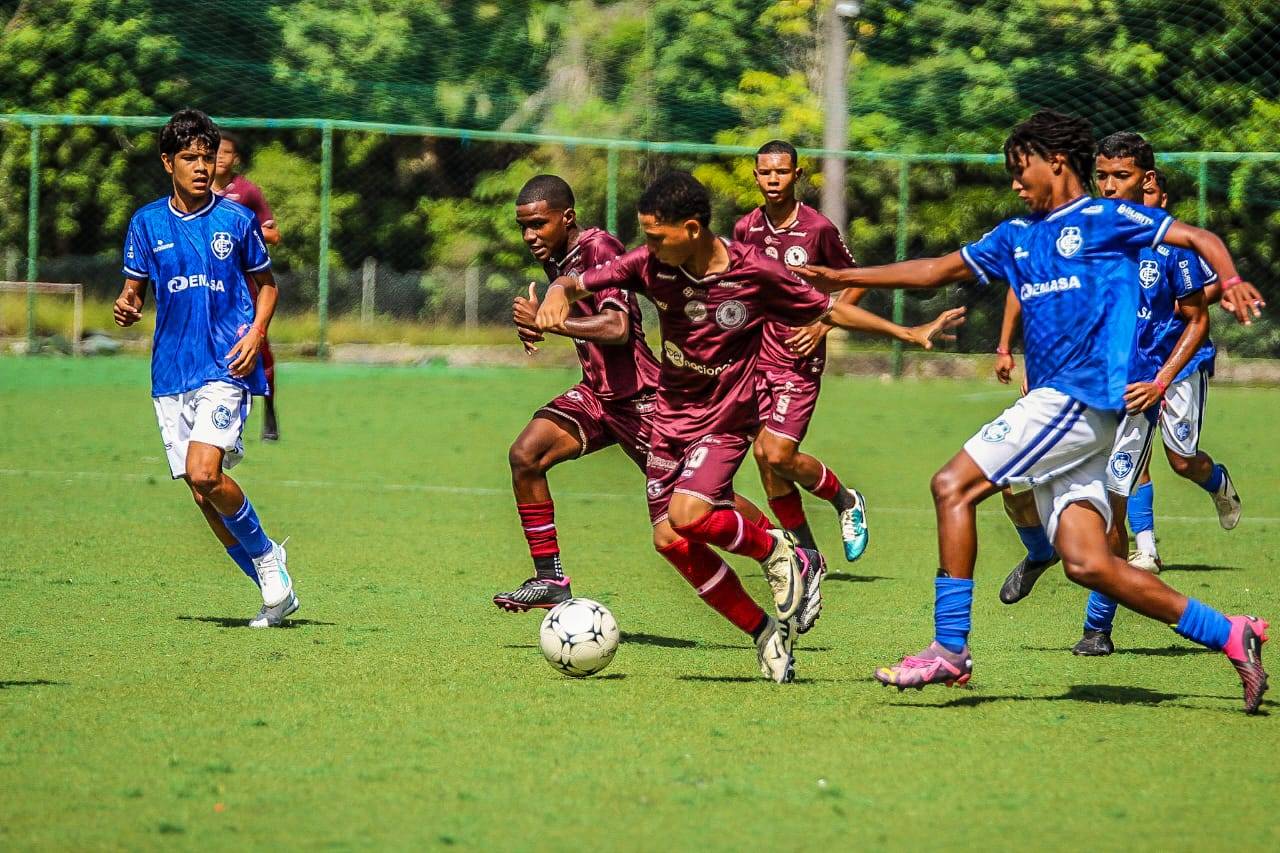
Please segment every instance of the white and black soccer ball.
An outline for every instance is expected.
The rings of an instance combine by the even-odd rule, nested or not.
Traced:
[[[572,598],[552,608],[543,619],[540,630],[540,647],[544,656],[553,667],[572,677],[585,677],[596,673],[607,667],[616,653],[620,636],[619,628],[611,612],[599,602],[584,598]]]

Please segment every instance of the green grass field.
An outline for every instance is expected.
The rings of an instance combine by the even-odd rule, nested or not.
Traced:
[[[537,615],[497,612],[489,596],[527,576],[527,556],[509,493],[504,449],[535,407],[571,382],[570,372],[367,368],[285,363],[280,372],[283,442],[264,446],[251,422],[246,463],[235,470],[274,537],[292,536],[288,553],[303,607],[291,628],[260,633],[241,627],[260,600],[209,535],[182,486],[168,480],[142,360],[6,360],[0,370],[0,849],[328,847],[339,848],[815,850],[836,848],[1265,849],[1280,843],[1276,817],[1280,715],[1243,716],[1236,677],[1227,662],[1128,612],[1118,617],[1114,657],[1073,659],[1084,596],[1058,573],[1046,577],[1030,600],[1005,608],[995,594],[1019,547],[997,504],[983,508],[971,687],[899,694],[871,682],[872,670],[929,640],[935,551],[928,476],[1010,398],[996,384],[829,379],[809,446],[868,495],[873,544],[857,565],[833,564],[824,617],[798,650],[799,682],[779,687],[758,677],[752,644],[712,613],[650,548],[640,475],[614,450],[553,472],[561,539],[576,592],[607,603],[626,636],[604,677],[573,681],[554,672],[536,650]],[[1247,514],[1235,532],[1220,531],[1206,495],[1156,465],[1158,527],[1171,583],[1225,609],[1280,617],[1280,465],[1274,441],[1280,398],[1273,389],[1214,389],[1205,444],[1232,466]],[[831,511],[812,501],[811,518],[828,555],[839,553]],[[754,592],[766,594],[756,568],[739,565]],[[759,496],[753,470],[742,472],[743,491]]]

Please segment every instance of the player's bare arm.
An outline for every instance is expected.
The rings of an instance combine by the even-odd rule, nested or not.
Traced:
[[[609,346],[628,344],[630,333],[630,319],[624,311],[606,308],[598,314],[587,317],[571,317],[564,322],[562,330],[553,332],[579,340]],[[543,338],[537,327],[537,314],[540,304],[535,285],[530,283],[528,297],[516,297],[513,306],[513,319],[520,333],[522,341],[530,343]]]
[[[254,320],[249,328],[226,355],[229,360],[228,370],[237,377],[247,376],[256,366],[259,353],[266,338],[268,328],[274,313],[278,297],[278,291],[271,269],[248,274],[254,281],[258,288]]]
[[[142,318],[141,310],[144,306],[145,302],[146,281],[131,279],[125,279],[121,294],[114,303],[113,310],[114,321],[121,327],[127,327],[132,325]]]
[[[270,245],[278,245],[281,239],[281,235],[275,220],[271,219],[260,224],[263,238],[266,243]]]
[[[876,334],[916,345],[926,349],[932,349],[934,340],[954,340],[956,336],[948,332],[964,323],[965,307],[945,310],[929,323],[913,327],[905,327],[851,304],[835,302],[825,319],[832,324],[849,330]]]
[[[1011,287],[1007,289],[999,341],[996,351],[997,355],[995,370],[996,378],[1003,384],[1009,384],[1012,372],[1017,366],[1011,352],[1012,340],[1015,332],[1020,322],[1021,312],[1021,306],[1014,289]]]
[[[896,289],[901,288],[921,289],[934,288],[971,279],[973,274],[964,261],[961,253],[957,251],[941,257],[919,259],[878,266],[857,267],[839,270],[809,265],[793,268],[793,272],[820,291],[831,293],[848,287]]]
[[[1210,325],[1207,300],[1203,291],[1197,291],[1178,300],[1178,311],[1185,324],[1172,352],[1152,381],[1132,383],[1126,387],[1125,400],[1127,413],[1133,414],[1144,411],[1161,402],[1169,385],[1173,382],[1208,339]]]
[[[1266,304],[1261,294],[1253,284],[1244,280],[1239,276],[1229,250],[1221,239],[1214,233],[1176,220],[1166,232],[1163,243],[1194,250],[1212,267],[1219,280],[1222,307],[1234,315],[1238,321],[1250,326],[1253,318],[1261,316],[1261,310]]]
[[[810,355],[817,350],[823,340],[835,326],[822,319],[806,326],[796,328],[793,335],[784,342],[797,356],[805,357]],[[836,299],[837,303],[852,305],[857,305],[867,291],[862,288],[847,288],[840,292]]]
[[[536,315],[536,325],[539,331],[548,331],[557,332],[562,329],[569,316],[570,304],[588,296],[589,291],[583,287],[579,278],[573,275],[559,276],[549,285]]]

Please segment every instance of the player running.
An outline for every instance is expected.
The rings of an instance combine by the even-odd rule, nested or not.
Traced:
[[[212,187],[214,193],[248,207],[255,215],[264,240],[269,245],[277,245],[281,239],[273,213],[260,188],[239,171],[248,154],[245,145],[237,135],[221,130],[221,135]],[[266,441],[279,441],[279,431],[276,406],[277,386],[275,376],[275,361],[269,340],[263,339],[260,355],[267,382],[268,393],[262,397],[265,405],[262,439]],[[249,283],[251,298],[256,300],[256,284],[250,278]]]
[[[173,194],[144,206],[133,215],[124,244],[123,289],[114,306],[115,323],[126,327],[140,320],[148,281],[155,283],[156,318],[151,367],[154,406],[173,479],[185,480],[199,509],[235,564],[261,588],[262,608],[248,625],[257,628],[278,626],[300,606],[286,564],[285,547],[268,538],[253,507],[238,484],[225,471],[243,459],[242,432],[254,395],[266,393],[265,375],[258,357],[276,304],[277,292],[265,243],[252,211],[210,192],[220,132],[203,112],[187,108],[175,114],[159,133],[160,160],[172,178]],[[258,285],[256,302],[250,297],[249,278]]]
[[[826,337],[834,326],[822,320],[797,329],[777,322],[765,322],[757,369],[761,427],[752,447],[770,508],[784,528],[793,534],[802,547],[817,550],[796,484],[832,504],[837,514],[846,560],[855,562],[865,551],[869,539],[864,499],[858,491],[844,487],[834,473],[816,457],[798,451],[815,409],[826,359]],[[756,154],[753,173],[765,203],[736,222],[732,239],[760,248],[767,255],[792,267],[812,262],[838,270],[856,265],[836,226],[822,214],[796,198],[796,183],[803,174],[793,145],[777,140],[766,143]],[[836,298],[838,302],[856,305],[866,291],[849,287]]]
[[[963,309],[950,310],[928,325],[906,329],[849,304],[837,303],[800,281],[783,265],[755,247],[720,239],[710,230],[711,204],[707,189],[686,172],[671,172],[656,179],[636,204],[646,245],[578,274],[554,279],[536,316],[539,329],[558,331],[569,318],[572,304],[599,292],[618,289],[643,293],[657,306],[663,341],[663,356],[647,466],[647,493],[656,549],[680,568],[680,552],[709,545],[759,561],[773,593],[777,619],[769,618],[742,592],[742,607],[758,621],[753,628],[763,673],[780,683],[794,679],[793,641],[808,576],[815,586],[825,569],[817,552],[795,547],[782,531],[762,529],[734,508],[733,477],[748,450],[760,420],[754,381],[763,325],[769,319],[800,327],[824,319],[838,326],[886,335],[926,347],[962,320]],[[719,560],[718,576],[729,571]]]
[[[1257,290],[1239,278],[1229,251],[1215,234],[1176,221],[1164,211],[1124,201],[1091,198],[1084,189],[1094,166],[1094,144],[1089,121],[1043,110],[1016,127],[1003,146],[1014,189],[1029,208],[1030,215],[1006,220],[978,241],[944,257],[848,270],[802,269],[801,275],[832,291],[848,286],[929,288],[973,278],[985,283],[1000,278],[1015,287],[1022,307],[1029,393],[976,433],[931,481],[938,521],[940,565],[935,585],[935,640],[924,651],[874,673],[877,680],[903,688],[968,682],[973,662],[967,641],[971,623],[977,504],[1009,484],[1032,488],[1041,519],[1071,581],[1104,593],[1136,612],[1172,625],[1181,636],[1226,654],[1242,681],[1245,712],[1256,713],[1267,685],[1260,655],[1268,623],[1253,616],[1227,616],[1176,591],[1112,553],[1106,534],[1113,521],[1105,487],[1107,463],[1125,400],[1140,288],[1130,274],[1141,248],[1166,244],[1194,250],[1209,261],[1228,289],[1237,288],[1236,315],[1242,320],[1259,315]]]

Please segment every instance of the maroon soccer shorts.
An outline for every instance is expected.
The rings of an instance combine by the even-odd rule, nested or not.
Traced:
[[[763,370],[758,374],[756,386],[761,428],[799,443],[805,436],[815,409],[820,389],[821,375],[810,375],[792,370]]]
[[[654,394],[642,394],[623,400],[600,400],[588,385],[580,383],[541,407],[535,414],[550,413],[574,425],[582,447],[581,455],[586,455],[617,444],[641,470],[645,470],[649,447],[650,421],[656,405]]]
[[[656,525],[667,518],[669,504],[673,493],[688,494],[706,501],[716,507],[732,507],[734,503],[734,477],[751,445],[751,438],[741,435],[721,433],[706,435],[690,443],[653,434],[646,472],[648,505],[652,523]]]

